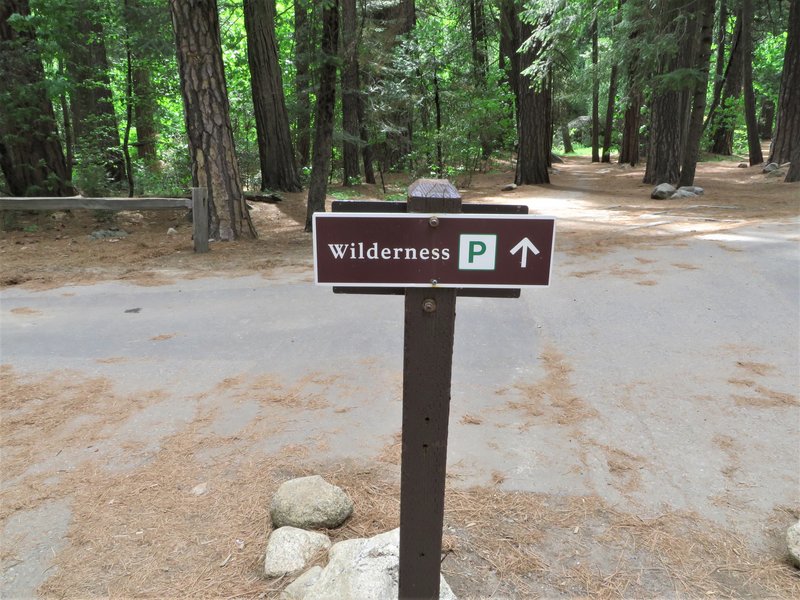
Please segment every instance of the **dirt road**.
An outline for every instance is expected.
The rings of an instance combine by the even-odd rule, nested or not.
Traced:
[[[463,299],[458,302],[450,428],[444,571],[458,597],[798,596],[800,579],[786,562],[781,532],[799,516],[797,459],[800,375],[797,185],[777,185],[727,164],[706,164],[697,182],[708,189],[705,196],[679,201],[651,202],[637,172],[575,161],[560,168],[552,186],[497,192],[507,174],[486,175],[464,192],[466,201],[527,203],[532,212],[558,217],[552,287],[525,291],[521,299]],[[394,297],[339,296],[311,283],[309,240],[299,231],[297,198],[288,198],[286,207],[256,206],[262,241],[215,246],[208,257],[192,257],[179,220],[129,217],[131,235],[119,242],[88,242],[75,229],[92,223],[3,234],[0,245],[6,289],[0,290],[2,386],[2,596],[275,596],[285,584],[260,577],[269,494],[286,478],[315,471],[344,486],[356,501],[356,516],[334,536],[341,539],[383,531],[397,524],[403,301]],[[168,224],[179,225],[179,236],[164,235]]]

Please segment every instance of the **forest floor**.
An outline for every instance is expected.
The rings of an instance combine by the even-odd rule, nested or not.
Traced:
[[[209,254],[192,253],[191,226],[182,212],[17,214],[0,235],[0,292],[3,334],[0,338],[0,594],[4,597],[142,597],[277,598],[289,580],[267,580],[261,575],[270,495],[287,478],[315,473],[343,487],[356,502],[354,517],[332,535],[333,541],[376,534],[399,525],[399,424],[366,423],[378,431],[376,448],[354,448],[350,433],[331,430],[291,439],[296,423],[312,420],[320,427],[369,413],[374,392],[356,395],[357,382],[319,367],[292,374],[252,371],[218,376],[216,362],[183,389],[156,386],[162,346],[180,337],[181,310],[175,308],[175,331],[147,333],[154,360],[122,345],[115,353],[98,333],[98,350],[85,368],[69,358],[70,348],[40,355],[45,368],[36,368],[26,350],[50,304],[135,289],[189,287],[209,279],[273,285],[307,286],[313,269],[310,235],[303,232],[304,194],[287,194],[278,204],[254,203],[251,213],[260,239],[212,244]],[[754,358],[753,346],[726,344],[734,366],[713,384],[715,364],[693,383],[706,392],[689,400],[679,398],[689,374],[663,376],[678,391],[661,393],[658,364],[645,396],[636,395],[643,384],[612,371],[606,382],[583,380],[576,365],[594,348],[561,350],[543,343],[537,367],[518,366],[541,380],[506,382],[490,394],[505,406],[498,414],[477,403],[453,415],[452,451],[471,457],[460,438],[490,426],[496,429],[475,452],[503,456],[498,446],[521,444],[520,464],[502,458],[474,473],[461,461],[449,466],[442,571],[459,598],[800,597],[800,575],[787,561],[782,532],[800,516],[797,492],[798,335],[789,324],[768,330],[758,342],[777,362]],[[551,185],[500,191],[514,176],[502,167],[474,177],[461,192],[465,202],[527,204],[533,212],[558,217],[556,245],[564,286],[614,280],[632,295],[696,286],[700,259],[685,259],[703,237],[726,257],[740,258],[734,234],[754,228],[788,228],[796,259],[800,233],[800,187],[728,160],[700,163],[696,180],[706,194],[682,200],[652,201],[640,169],[591,163],[585,158],[570,158],[555,167]],[[669,402],[705,416],[703,449],[676,467],[661,456],[681,457],[681,441],[668,430],[686,426],[678,412],[668,415],[662,441],[652,441],[654,457],[631,448],[631,432],[609,424],[640,408],[650,418]],[[379,357],[366,356],[359,365],[374,372],[379,386],[398,387],[399,364],[385,374]],[[516,481],[527,461],[552,466],[551,479]],[[382,198],[376,186],[330,189],[334,197]],[[590,423],[606,417],[599,390],[618,389],[622,400],[596,428]],[[541,422],[571,439],[534,447],[528,438],[548,435]],[[136,390],[114,377],[130,364],[142,366]],[[687,501],[662,502],[659,485],[684,492]],[[583,486],[592,471],[602,471],[609,487]],[[290,331],[304,315],[289,312],[276,331]],[[770,348],[769,335],[783,327],[787,348]],[[387,193],[397,195],[411,182],[393,175]],[[125,238],[90,239],[97,230],[125,231]],[[675,250],[669,273],[656,269],[656,260]],[[576,468],[561,464],[567,448],[575,448]],[[708,405],[724,385],[726,408]],[[692,359],[702,361],[705,339],[698,338]],[[353,333],[368,349],[385,343]],[[339,398],[350,393],[362,399],[358,408]],[[248,311],[267,321],[273,313],[252,307]],[[706,500],[696,489],[720,484]],[[634,311],[629,299],[617,328]],[[765,327],[763,315],[754,317],[753,332]],[[479,313],[465,304],[459,318]],[[733,430],[714,430],[717,418]],[[219,315],[200,317],[206,328]],[[788,433],[780,441],[766,430]],[[761,428],[749,439],[748,424]],[[576,486],[552,484],[560,477]]]

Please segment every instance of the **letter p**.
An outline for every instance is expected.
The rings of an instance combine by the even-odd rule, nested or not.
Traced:
[[[459,270],[495,270],[497,238],[496,234],[461,234],[459,237],[459,257],[458,266]]]

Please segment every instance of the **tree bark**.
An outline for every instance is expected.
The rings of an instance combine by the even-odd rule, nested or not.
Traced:
[[[712,137],[711,152],[723,155],[731,155],[733,151],[733,134],[735,126],[735,110],[733,106],[738,103],[741,94],[743,74],[743,58],[741,38],[742,30],[742,21],[740,10],[737,14],[737,20],[732,39],[730,59],[726,71],[722,97],[720,104],[722,108],[722,115],[717,110],[714,122],[715,127]]]
[[[670,83],[667,78],[682,64],[683,53],[679,52],[676,57],[662,59],[654,88],[651,106],[650,137],[646,168],[643,182],[651,184],[674,183],[679,180],[682,153],[683,116],[685,90]],[[680,21],[677,17],[682,3],[678,0],[659,3],[660,13],[657,18],[657,34],[672,37],[678,49],[686,47],[690,42],[678,29]]]
[[[781,164],[788,161],[794,161],[794,152],[800,145],[800,84],[800,1],[794,0],[791,5],[789,16],[788,31],[778,103],[776,127],[770,154],[769,161]]]
[[[218,12],[216,0],[195,0],[191,2],[180,0],[169,0],[176,41],[178,63],[186,124],[192,163],[193,186],[208,188],[210,235],[213,239],[231,240],[241,236],[256,237],[243,196],[229,113],[229,105],[221,49]]]
[[[156,142],[157,138],[157,130],[155,118],[156,110],[156,101],[150,77],[150,70],[141,64],[133,68],[133,95],[134,99],[133,112],[133,120],[136,130],[137,140],[135,145],[138,157],[150,165],[157,160]]]
[[[632,76],[629,79],[629,89],[624,117],[622,140],[620,148],[619,164],[628,164],[635,167],[639,162],[640,158],[640,143],[641,109],[643,98],[641,92],[637,89]]]
[[[320,76],[319,75],[320,86],[317,98],[312,166],[308,194],[305,230],[311,232],[313,225],[312,217],[315,212],[325,212],[325,200],[330,169],[336,88],[336,63],[339,29],[338,17],[339,0],[329,0],[324,4],[323,11]]]
[[[30,26],[19,30],[11,26],[10,17],[15,14],[27,17],[30,13],[28,0],[4,0],[0,5],[0,74],[0,107],[0,165],[11,193],[18,196],[62,196],[74,194],[74,190],[68,180],[66,163],[60,142],[53,107],[48,97],[41,57],[35,33]]]
[[[342,87],[342,127],[344,135],[343,148],[343,182],[345,186],[351,185],[359,178],[360,172],[357,140],[360,140],[359,113],[359,98],[360,94],[359,83],[358,45],[357,26],[356,0],[341,0],[342,12],[342,53],[343,65],[341,73]]]
[[[600,162],[599,145],[599,74],[598,72],[599,52],[597,14],[595,13],[590,29],[591,41],[592,81],[592,112],[591,135],[591,142],[592,162]]]
[[[753,85],[753,70],[752,66],[753,54],[752,27],[753,11],[752,0],[742,0],[742,39],[744,103],[748,145],[749,162],[751,166],[763,163],[763,157],[760,140],[756,109],[755,95]]]
[[[309,6],[314,0],[294,0],[294,56],[296,72],[295,81],[295,90],[297,106],[296,123],[297,154],[301,166],[307,167],[310,161],[311,141],[310,131],[311,121],[310,91],[311,85],[310,69],[311,51],[311,29],[309,21]]]
[[[574,153],[574,149],[571,142],[571,139],[568,125],[565,123],[561,125],[561,130],[562,140],[564,148],[564,153],[567,154]]]
[[[702,124],[705,111],[710,65],[710,61],[715,0],[703,0],[698,3],[699,13],[696,17],[700,23],[699,45],[697,54],[696,67],[700,75],[695,83],[692,101],[692,111],[684,150],[679,185],[684,186],[693,185],[699,153],[700,143],[702,135]]]
[[[248,61],[251,78],[251,87],[258,140],[261,174],[261,190],[277,190],[293,192],[302,190],[293,149],[285,101],[275,33],[275,0],[244,0],[244,19],[247,38]]]
[[[617,80],[618,68],[616,64],[611,69],[608,93],[608,99],[606,111],[601,162],[610,163],[610,154],[611,142],[613,131],[613,124],[615,109],[615,105],[617,86]]]
[[[546,50],[541,40],[534,40],[527,49],[519,54],[516,77],[518,84],[518,157],[515,181],[517,185],[550,183],[548,168],[550,163],[552,150],[551,87],[549,79],[535,81],[528,75],[521,72],[530,65]],[[517,48],[533,34],[533,26],[522,20],[521,15],[517,12],[515,44]],[[543,15],[543,21],[549,21],[549,15]]]
[[[108,74],[110,70],[106,49],[102,24],[98,20],[99,6],[92,0],[80,0],[75,8],[74,37],[66,46],[67,70],[73,82],[71,103],[76,147],[76,153],[84,160],[104,167],[107,179],[111,182],[119,182],[125,179],[125,165],[120,146],[119,131]]]

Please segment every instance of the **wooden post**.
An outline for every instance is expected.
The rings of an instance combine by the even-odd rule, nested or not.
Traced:
[[[399,594],[401,600],[438,599],[440,591],[440,571],[449,412],[456,299],[456,289],[407,288],[405,292],[405,310],[400,527]],[[449,181],[424,179],[414,182],[409,188],[408,211],[434,213],[461,212],[461,197]]]
[[[192,187],[192,211],[194,251],[197,253],[204,253],[209,251],[209,234],[208,193],[207,188],[201,187]]]

